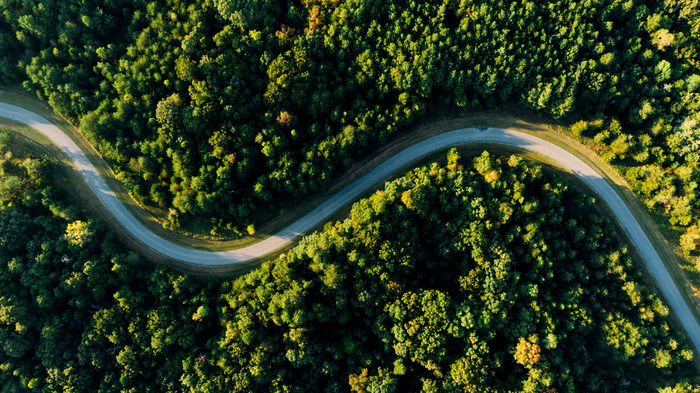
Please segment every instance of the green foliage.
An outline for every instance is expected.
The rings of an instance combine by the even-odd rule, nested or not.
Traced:
[[[3,155],[0,164],[6,171],[0,175],[0,182],[10,175],[17,178],[22,187],[11,192],[8,188],[0,190],[0,331],[0,392],[16,392],[34,390],[52,392],[69,390],[83,392],[144,391],[150,383],[172,392],[179,383],[175,372],[181,369],[183,359],[199,356],[203,348],[193,338],[204,336],[212,327],[211,315],[217,292],[215,287],[193,281],[162,268],[147,264],[80,212],[66,216],[65,200],[60,200],[61,191],[51,186],[49,180],[54,164],[34,157]],[[21,152],[9,142],[5,148]]]
[[[541,169],[516,157],[505,159],[484,153],[470,169],[432,167],[414,170],[353,207],[350,217],[302,240],[294,249],[233,282],[203,283],[142,261],[80,211],[64,214],[65,201],[47,179],[53,164],[21,166],[37,158],[4,156],[2,177],[15,176],[22,186],[14,192],[0,190],[0,359],[0,385],[4,391],[88,392],[143,391],[233,392],[268,391],[384,391],[596,391],[629,380],[631,390],[689,391],[693,387],[685,382],[692,354],[668,326],[665,307],[641,282],[623,248],[615,242],[609,222],[591,212],[589,199],[571,191],[561,179],[544,175]]]
[[[676,368],[684,353],[658,321],[663,317],[646,290],[629,280],[629,260],[606,234],[608,225],[575,210],[586,202],[569,195],[560,181],[544,181],[537,168],[509,160],[508,169],[492,156],[477,157],[474,170],[460,171],[457,156],[449,158],[450,171],[434,168],[417,172],[355,208],[351,219],[305,241],[298,249],[223,291],[220,304],[196,289],[173,273],[133,275],[128,270],[138,264],[99,228],[72,245],[64,235],[70,223],[90,221],[59,199],[43,180],[44,162],[3,152],[0,169],[0,256],[9,273],[2,276],[2,348],[9,360],[0,364],[0,385],[9,390],[144,391],[149,380],[169,392],[185,387],[205,391],[307,388],[341,390],[347,381],[355,391],[442,390],[484,391],[496,379],[501,390],[543,391],[556,385],[558,391],[614,389],[623,377],[642,390],[646,370]],[[229,0],[196,2],[185,0],[129,2],[8,0],[0,3],[0,84],[22,82],[79,127],[109,161],[136,198],[169,210],[167,226],[176,227],[190,214],[208,215],[251,230],[251,213],[271,213],[324,185],[368,145],[382,142],[434,105],[452,104],[477,108],[512,99],[551,117],[583,116],[571,131],[605,145],[604,160],[627,166],[627,178],[649,207],[667,215],[673,225],[688,226],[680,242],[687,254],[697,250],[700,201],[696,196],[700,150],[697,113],[700,107],[697,49],[700,25],[696,2],[457,2]],[[682,382],[664,391],[690,391]],[[191,342],[193,336],[206,337],[199,347]],[[445,323],[431,326],[425,315]],[[532,360],[536,347],[542,360]]]
[[[641,165],[655,163],[671,169],[676,162],[700,162],[693,116],[700,109],[697,48],[700,27],[694,2],[579,2],[555,1],[542,5],[530,1],[498,2],[347,0],[319,1],[255,0],[60,2],[6,0],[0,6],[0,83],[7,83],[25,72],[24,86],[49,102],[58,112],[73,121],[109,161],[138,202],[180,210],[182,223],[194,214],[229,221],[243,229],[255,220],[264,220],[327,183],[368,146],[382,142],[433,106],[448,104],[478,108],[513,99],[556,119],[575,113],[587,119],[573,128],[575,135],[595,136],[615,151],[604,158],[619,165],[631,158]],[[592,119],[611,119],[619,124],[616,130],[598,127]],[[654,136],[652,146],[637,147],[637,136]],[[689,224],[697,222],[698,199],[694,199]]]
[[[0,86],[9,85],[18,82],[20,79],[22,74],[20,69],[17,65],[21,51],[21,45],[13,34],[10,24],[6,22],[0,14],[0,55],[0,82]]]
[[[546,175],[535,165],[485,154],[475,160],[473,169],[420,168],[386,185],[384,190],[354,205],[350,217],[306,238],[287,254],[238,280],[232,291],[225,293],[221,337],[213,342],[221,357],[207,362],[216,375],[236,375],[235,381],[218,380],[217,390],[258,391],[273,383],[285,390],[394,391],[594,391],[630,383],[629,390],[642,391],[666,388],[668,375],[691,375],[693,371],[677,336],[669,330],[665,307],[642,283],[625,250],[613,239],[611,223],[591,212],[590,199],[569,190],[563,180]],[[196,390],[211,383],[204,372],[186,376]],[[502,206],[510,207],[509,220],[501,217]],[[493,170],[500,173],[499,179],[488,179]]]
[[[451,148],[448,152],[446,158],[447,164],[447,168],[451,170],[456,170],[459,164],[460,157],[459,153],[456,148]]]
[[[80,247],[82,247],[86,244],[88,240],[93,234],[89,227],[90,227],[89,223],[78,220],[67,225],[65,237],[69,244]]]
[[[690,228],[680,237],[680,245],[683,251],[688,255],[693,251],[697,249],[700,245],[700,228],[696,226]]]

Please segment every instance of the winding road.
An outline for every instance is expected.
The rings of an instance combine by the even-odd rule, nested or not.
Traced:
[[[190,249],[168,242],[148,230],[124,207],[79,147],[57,127],[46,119],[25,109],[0,102],[0,116],[26,124],[45,135],[65,152],[106,207],[124,227],[147,246],[168,257],[190,263],[202,265],[224,265],[242,262],[261,257],[278,249],[324,220],[335,211],[353,200],[365,190],[386,179],[397,170],[430,153],[450,147],[477,142],[486,142],[510,145],[529,150],[548,157],[569,170],[588,184],[612,208],[621,224],[627,231],[658,283],[669,304],[681,321],[696,349],[700,354],[700,327],[689,309],[659,256],[643,230],[622,199],[600,175],[574,155],[553,144],[528,134],[504,129],[479,127],[456,130],[439,135],[418,143],[395,155],[326,201],[309,213],[282,231],[254,245],[234,250],[211,252]]]

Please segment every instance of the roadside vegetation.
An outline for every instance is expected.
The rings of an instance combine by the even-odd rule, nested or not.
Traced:
[[[569,188],[567,182],[518,157],[478,156],[470,163],[452,151],[444,168],[435,164],[413,170],[355,205],[348,219],[328,224],[324,231],[305,238],[297,248],[234,281],[202,282],[150,263],[124,248],[117,239],[71,203],[51,181],[53,161],[16,142],[17,135],[0,133],[0,264],[5,267],[0,275],[0,391],[130,392],[135,391],[191,392],[310,391],[484,391],[561,392],[613,390],[691,392],[698,388],[691,352],[682,335],[670,327],[666,307],[641,280],[625,248],[616,241],[609,221],[591,211],[591,198]]]
[[[682,230],[678,240],[684,252],[695,256],[700,243],[696,192],[700,149],[697,114],[700,80],[697,51],[700,23],[697,4],[692,1],[554,1],[544,5],[526,0],[506,2],[441,0],[422,2],[358,0],[150,1],[71,2],[5,0],[0,6],[1,83],[19,82],[49,102],[56,111],[74,123],[110,163],[118,178],[139,202],[155,210],[166,227],[191,226],[197,230],[235,239],[318,190],[363,152],[405,128],[431,108],[444,104],[477,109],[513,99],[549,117],[571,119],[573,133],[590,136],[604,147],[603,159],[626,166],[625,174],[650,209],[659,211]]]
[[[700,387],[687,343],[670,325],[665,305],[643,283],[608,220],[592,213],[591,200],[535,165],[515,158],[484,155],[467,162],[450,152],[446,165],[418,168],[355,205],[348,219],[331,223],[279,258],[234,281],[200,282],[153,263],[127,248],[55,183],[55,161],[0,133],[0,391],[168,392],[273,391],[508,391],[541,392],[606,391],[697,392]],[[315,195],[357,160],[398,139],[427,114],[446,106],[474,112],[512,102],[562,124],[570,135],[584,141],[621,174],[688,262],[682,265],[694,288],[700,288],[700,115],[699,8],[697,1],[601,0],[551,2],[463,0],[162,0],[0,0],[0,85],[20,87],[46,101],[94,146],[129,193],[167,229],[233,240],[254,232]]]

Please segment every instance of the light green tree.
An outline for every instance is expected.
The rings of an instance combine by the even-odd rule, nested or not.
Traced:
[[[83,247],[91,237],[93,233],[90,227],[90,223],[79,220],[68,224],[66,230],[65,239],[71,244],[79,247]]]

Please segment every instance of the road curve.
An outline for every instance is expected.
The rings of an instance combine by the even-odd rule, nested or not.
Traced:
[[[324,220],[335,211],[353,200],[363,191],[387,178],[398,169],[430,153],[453,146],[463,145],[475,142],[489,142],[517,146],[547,156],[570,170],[588,184],[612,209],[620,222],[629,234],[661,288],[669,304],[678,316],[696,349],[700,354],[700,327],[689,309],[656,251],[644,232],[622,199],[600,175],[574,155],[551,143],[524,133],[496,128],[469,128],[452,131],[436,136],[414,145],[392,157],[326,201],[309,213],[277,234],[253,245],[241,249],[213,252],[194,250],[170,243],[149,231],[121,204],[117,197],[77,145],[57,127],[44,118],[24,109],[0,102],[0,116],[20,122],[32,127],[49,138],[66,153],[106,207],[135,237],[151,248],[171,258],[199,265],[219,265],[232,264],[258,258],[280,248]]]

